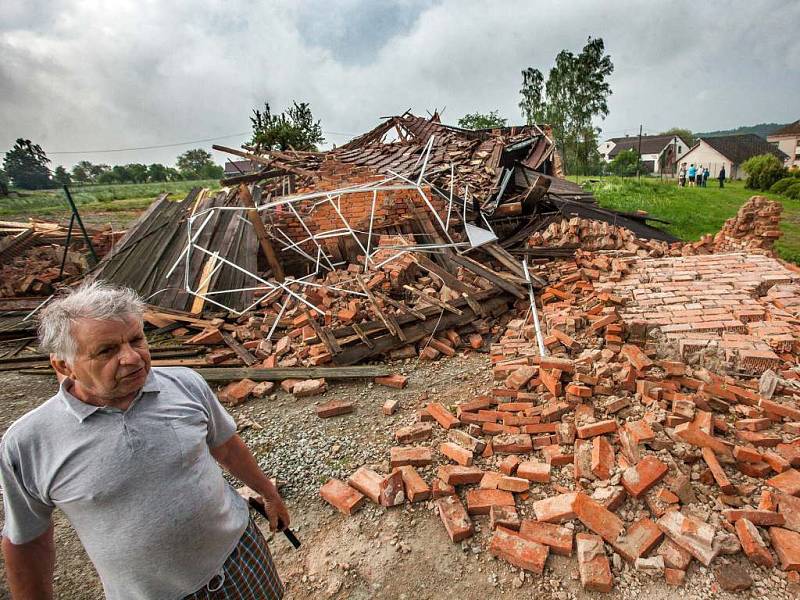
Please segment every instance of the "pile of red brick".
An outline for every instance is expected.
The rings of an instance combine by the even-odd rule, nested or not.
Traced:
[[[0,297],[46,296],[54,292],[54,285],[61,280],[73,278],[82,274],[88,269],[88,265],[85,252],[70,250],[67,254],[63,276],[59,280],[59,272],[64,253],[64,248],[56,245],[42,245],[25,249],[17,256],[2,261],[0,265]]]
[[[576,557],[581,582],[586,590],[610,591],[621,562],[662,576],[670,585],[682,585],[693,559],[708,567],[719,555],[743,553],[755,566],[782,569],[791,583],[800,583],[800,379],[798,367],[800,287],[796,273],[774,259],[756,254],[651,258],[613,253],[577,252],[575,259],[540,265],[537,275],[551,283],[541,292],[541,328],[548,356],[539,356],[535,325],[524,302],[501,320],[506,332],[490,347],[495,386],[484,395],[446,406],[433,401],[415,414],[415,421],[396,431],[388,474],[362,466],[346,481],[330,480],[321,489],[322,498],[347,515],[368,499],[385,507],[431,499],[450,539],[455,542],[475,536],[474,519],[487,516],[492,537],[485,542],[489,552],[522,569],[541,574],[550,553]],[[702,354],[711,344],[718,360]]]

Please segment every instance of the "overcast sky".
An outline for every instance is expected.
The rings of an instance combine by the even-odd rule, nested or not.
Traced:
[[[382,115],[441,110],[445,122],[454,123],[467,112],[497,110],[512,123],[522,122],[518,104],[522,68],[533,66],[548,71],[559,49],[580,50],[588,36],[602,36],[615,66],[608,119],[599,123],[606,137],[637,133],[640,122],[652,134],[672,126],[709,130],[766,122],[789,122],[800,118],[800,4],[799,0],[680,1],[607,1],[333,0],[1,0],[0,5],[0,151],[8,150],[18,136],[40,143],[56,164],[71,165],[82,159],[105,163],[158,162],[172,164],[179,153],[191,147],[210,147],[212,141],[178,147],[102,154],[82,151],[152,146],[227,136],[216,143],[237,146],[246,140],[251,109],[268,99],[273,109],[282,110],[294,99],[309,101],[330,143],[340,143],[376,125]]]

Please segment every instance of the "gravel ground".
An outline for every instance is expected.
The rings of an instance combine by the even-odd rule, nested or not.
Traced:
[[[330,477],[344,478],[365,463],[385,473],[394,430],[414,421],[416,409],[425,404],[424,396],[446,404],[471,398],[491,388],[489,361],[484,355],[470,355],[429,363],[395,363],[394,369],[410,375],[408,388],[399,391],[363,381],[329,382],[329,392],[318,398],[295,399],[281,391],[264,399],[251,401],[232,410],[244,438],[266,470],[277,478],[293,518],[292,527],[304,545],[296,552],[281,535],[269,541],[282,576],[287,583],[290,598],[306,599],[427,598],[534,598],[540,600],[596,597],[659,600],[678,597],[696,600],[707,598],[797,598],[800,592],[787,583],[783,573],[756,568],[737,555],[729,558],[738,569],[749,573],[756,583],[749,591],[736,594],[720,592],[713,569],[726,560],[723,556],[708,569],[693,561],[684,588],[669,588],[661,579],[621,564],[615,571],[615,590],[607,595],[583,593],[578,580],[576,559],[550,555],[543,577],[533,576],[492,558],[486,550],[490,536],[487,517],[476,518],[476,536],[460,544],[451,544],[430,502],[388,510],[369,504],[350,519],[339,514],[319,499],[318,487]],[[58,511],[56,515],[57,569],[56,598],[79,600],[102,598],[102,592],[94,570],[70,525]],[[54,378],[0,372],[0,388],[7,390],[0,406],[0,431],[4,431],[12,421],[48,398],[56,389]],[[358,400],[355,413],[330,419],[318,419],[313,410],[314,403],[334,398]],[[520,504],[521,514],[529,514],[531,501],[554,492],[549,487],[533,488],[530,500]],[[390,418],[383,415],[380,408],[389,397],[401,399],[401,410]],[[636,506],[629,503],[619,513],[634,518]],[[4,574],[0,579],[0,597],[8,597]],[[421,471],[430,482],[436,465]],[[557,472],[555,480],[566,482],[568,471]],[[434,445],[445,437],[437,430]]]

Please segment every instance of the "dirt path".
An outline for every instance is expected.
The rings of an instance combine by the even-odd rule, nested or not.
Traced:
[[[476,536],[460,544],[451,544],[431,504],[423,502],[388,511],[370,504],[350,519],[338,514],[320,499],[316,490],[330,476],[344,477],[362,464],[372,464],[378,469],[388,469],[388,449],[395,429],[414,420],[415,409],[422,405],[421,394],[444,402],[473,397],[491,386],[487,357],[476,355],[432,363],[394,365],[410,374],[409,388],[399,391],[362,382],[333,383],[323,398],[357,399],[356,413],[327,420],[318,419],[313,412],[314,398],[297,400],[280,391],[275,397],[252,401],[232,411],[238,422],[251,424],[241,433],[264,466],[276,475],[293,517],[293,527],[304,546],[296,552],[281,535],[269,543],[292,599],[335,599],[534,598],[538,600],[600,597],[580,590],[575,558],[550,556],[543,577],[533,577],[491,557],[486,550],[490,535],[487,516],[476,518]],[[59,512],[56,517],[57,564],[56,571],[56,597],[68,600],[102,599],[102,591],[94,570],[70,525]],[[670,598],[744,598],[714,591],[713,573],[695,563],[690,569],[687,586],[677,590],[628,567],[615,574],[615,591],[602,597],[658,600]],[[4,431],[12,421],[48,398],[56,389],[54,378],[0,373],[0,389],[6,390],[0,407],[0,431]],[[745,565],[762,587],[754,587],[746,597],[787,598],[781,584],[762,583],[755,568]],[[402,409],[392,417],[382,416],[381,405],[389,396],[401,397]],[[8,597],[4,574],[0,580],[0,597]],[[530,514],[530,499],[519,507],[523,515]],[[435,466],[422,471],[427,480],[432,479]]]

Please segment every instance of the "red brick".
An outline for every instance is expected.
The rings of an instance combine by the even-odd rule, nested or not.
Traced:
[[[384,477],[377,473],[365,467],[360,467],[347,479],[347,484],[372,500],[375,504],[380,504],[381,491],[381,487]]]
[[[609,593],[613,586],[613,579],[609,562],[604,549],[603,541],[599,536],[582,533],[576,535],[576,545],[579,571],[582,586],[585,590]]]
[[[682,440],[692,445],[699,447],[707,447],[712,449],[718,455],[732,457],[732,445],[699,429],[692,421],[678,425],[675,429],[675,435]]]
[[[551,465],[547,463],[543,463],[531,461],[524,461],[518,465],[516,472],[518,477],[520,477],[532,482],[541,483],[548,483],[550,480],[550,475]]]
[[[400,403],[399,399],[387,399],[384,403],[382,409],[383,414],[387,416],[391,416],[399,409]]]
[[[613,432],[617,430],[617,423],[615,419],[611,419],[577,427],[577,436],[582,439],[585,439],[604,434]]]
[[[657,554],[663,557],[665,565],[668,567],[685,572],[692,560],[692,555],[687,551],[668,538],[665,538],[663,542],[659,547]]]
[[[783,569],[789,571],[800,571],[800,533],[777,527],[770,527],[769,530],[772,547],[774,548],[780,560]]]
[[[395,437],[398,442],[402,444],[406,444],[425,440],[431,438],[433,427],[431,423],[417,422],[413,424],[399,429],[395,433]]]
[[[330,401],[317,405],[315,409],[317,416],[321,418],[327,418],[341,415],[353,412],[355,404],[355,401],[343,400],[330,400]]]
[[[722,511],[723,516],[731,523],[735,523],[742,519],[746,519],[755,525],[764,526],[783,526],[786,522],[783,514],[777,512],[765,510],[741,509],[727,509]]]
[[[582,523],[590,530],[599,535],[605,540],[610,543],[615,542],[624,530],[624,525],[621,519],[602,505],[580,491],[576,496],[573,507],[575,514]]]
[[[357,511],[363,504],[367,498],[364,495],[352,487],[337,479],[331,479],[320,488],[320,494],[324,500],[345,515],[350,515]]]
[[[615,550],[624,558],[630,562],[634,562],[639,558],[646,555],[662,539],[663,533],[653,521],[648,518],[643,517],[627,528],[626,533],[617,541],[611,544]]]
[[[577,492],[570,492],[546,498],[533,503],[533,508],[537,521],[545,522],[558,523],[576,518],[575,507]]]
[[[482,453],[486,446],[485,442],[468,434],[467,432],[457,429],[452,429],[448,431],[448,440],[461,446],[476,454]]]
[[[783,404],[762,398],[759,398],[759,407],[767,413],[774,414],[782,417],[786,417],[794,421],[800,420],[800,409],[793,405],[787,404]]]
[[[455,487],[446,483],[437,477],[433,481],[431,485],[431,492],[432,498],[436,499],[447,496],[454,495],[457,493]]]
[[[392,374],[392,375],[377,377],[374,378],[374,383],[398,389],[402,389],[406,387],[408,379],[409,378],[401,374]]]
[[[400,447],[394,447],[390,448],[390,463],[392,468],[409,465],[417,467],[430,465],[433,461],[432,450],[428,447],[421,447],[404,446]]]
[[[777,501],[778,503],[778,511],[784,516],[785,522],[784,527],[793,531],[800,532],[800,498],[796,498],[785,494],[780,494]]]
[[[498,489],[518,493],[524,492],[528,490],[530,486],[530,482],[526,479],[518,477],[506,476],[502,476],[498,483]]]
[[[506,378],[505,383],[507,388],[515,390],[521,390],[537,373],[539,368],[530,366],[523,366],[516,369]]]
[[[480,482],[483,476],[484,472],[480,469],[476,467],[466,467],[458,465],[446,465],[438,468],[437,472],[437,476],[448,485],[463,485],[476,484]]]
[[[502,559],[519,568],[527,570],[538,574],[542,574],[549,551],[547,547],[543,545],[525,538],[517,532],[499,527],[495,531],[489,546],[489,550],[492,555]]]
[[[444,442],[439,445],[439,450],[441,453],[455,462],[463,466],[471,466],[473,463],[473,453],[470,451],[458,445],[451,442]]]
[[[503,476],[500,472],[489,471],[485,472],[479,483],[479,487],[482,489],[498,489],[499,483]]]
[[[512,530],[519,531],[521,522],[515,507],[507,506],[499,506],[495,505],[490,507],[490,528],[493,530],[499,527],[504,527]]]
[[[615,454],[612,446],[604,436],[597,436],[592,439],[591,460],[591,471],[598,479],[605,480],[609,479],[615,462]]]
[[[720,550],[712,544],[716,530],[712,525],[693,517],[689,517],[678,511],[667,511],[657,522],[658,527],[679,546],[691,554],[707,567]]]
[[[638,498],[656,484],[668,471],[668,466],[653,455],[648,455],[641,460],[635,465],[625,470],[622,476],[621,482],[626,491],[633,497]]]
[[[553,553],[565,556],[571,556],[573,543],[573,530],[553,523],[528,520],[523,520],[520,527],[520,534],[524,537],[538,543],[548,546]]]
[[[480,489],[472,489],[467,491],[466,499],[467,505],[467,510],[469,514],[479,514],[488,515],[491,506],[515,506],[515,501],[512,493],[504,490]]]
[[[620,352],[620,355],[627,359],[630,363],[638,372],[648,368],[653,365],[653,361],[649,359],[640,348],[631,344],[624,344]]]
[[[389,507],[396,506],[403,503],[405,499],[405,489],[402,475],[399,470],[395,470],[383,479],[380,485],[380,505]]]
[[[665,581],[668,585],[678,587],[682,586],[685,580],[686,571],[673,568],[665,567],[664,571]]]
[[[533,448],[531,436],[527,434],[504,434],[495,436],[492,441],[493,452],[496,454],[519,454],[531,452]]]
[[[324,393],[327,389],[327,384],[325,379],[308,379],[299,381],[292,387],[292,393],[296,398],[318,395]]]
[[[706,447],[701,449],[702,455],[721,491],[726,494],[732,494],[736,492],[736,488],[729,480],[723,468],[719,462],[713,450]]]
[[[510,476],[514,475],[518,466],[521,462],[520,458],[516,455],[507,455],[501,462],[499,466],[500,471],[504,474]]]
[[[458,496],[454,495],[439,498],[436,503],[437,508],[446,530],[452,542],[459,542],[470,537],[474,534],[474,527],[472,522]]]
[[[427,405],[427,410],[431,415],[439,424],[444,429],[450,429],[460,424],[460,421],[441,404],[436,402]]]
[[[750,561],[754,564],[771,568],[774,566],[774,561],[761,536],[754,524],[745,518],[736,521],[735,530],[744,552]]]
[[[800,471],[794,469],[790,469],[768,480],[767,479],[767,484],[791,496],[800,496]]]
[[[246,401],[257,384],[253,381],[249,379],[244,379],[239,381],[230,383],[219,392],[218,397],[221,402],[230,406],[236,406]]]
[[[736,445],[733,450],[733,455],[736,460],[741,462],[756,463],[764,462],[763,457],[760,452],[753,448]]]
[[[252,389],[251,393],[254,397],[258,398],[262,398],[272,393],[275,387],[275,382],[271,381],[263,381],[256,384],[256,386]]]

